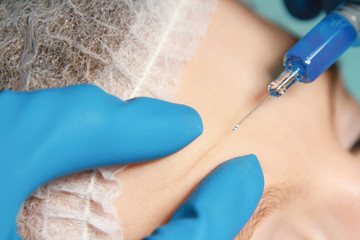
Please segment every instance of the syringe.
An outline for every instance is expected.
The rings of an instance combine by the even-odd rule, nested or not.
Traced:
[[[359,39],[360,31],[360,3],[354,3],[344,4],[329,14],[321,21],[306,35],[299,41],[285,54],[284,61],[285,70],[268,86],[269,95],[263,100],[233,128],[233,132],[268,99],[272,96],[277,97],[281,96],[296,82],[308,83],[312,82],[327,69],[352,45]]]

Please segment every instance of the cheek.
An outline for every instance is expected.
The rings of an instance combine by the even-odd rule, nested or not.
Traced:
[[[327,184],[321,187],[321,190],[317,191],[315,197],[316,201],[314,205],[317,208],[318,216],[322,223],[323,227],[342,235],[340,239],[357,239],[360,234],[360,180],[349,179],[351,175],[348,171],[348,177],[343,174],[339,176],[335,176],[327,182]]]
[[[315,210],[316,212],[317,224],[322,231],[328,236],[333,236],[329,239],[343,239],[356,240],[360,234],[360,206],[358,202],[354,201],[351,195],[349,197],[348,193],[343,193],[340,191],[335,190],[333,195],[324,200],[324,201],[317,204]]]
[[[346,191],[349,189],[343,188],[339,189],[334,189],[333,194],[328,197],[324,203],[324,204],[328,211],[331,218],[336,219],[341,225],[351,231],[355,228],[360,235],[360,202],[359,195],[354,193],[353,191]]]

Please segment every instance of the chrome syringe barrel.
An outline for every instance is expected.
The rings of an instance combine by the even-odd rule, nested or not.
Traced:
[[[360,3],[350,3],[342,6],[329,14],[320,22],[306,35],[299,41],[285,54],[284,61],[285,70],[268,87],[270,95],[277,97],[283,95],[288,88],[298,81],[305,83],[312,82],[327,69],[359,38],[360,28]]]

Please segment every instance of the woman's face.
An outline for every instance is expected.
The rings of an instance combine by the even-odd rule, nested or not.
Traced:
[[[281,191],[289,192],[279,196],[273,195],[283,199],[275,204],[277,208],[269,213],[271,213],[256,229],[252,239],[355,239],[359,238],[360,221],[359,210],[360,212],[359,189],[358,184],[360,179],[357,173],[359,169],[358,164],[352,164],[348,161],[347,164],[339,164],[335,162],[329,156],[329,164],[323,166],[315,165],[317,173],[309,174],[308,179],[295,189],[286,188]]]
[[[172,156],[149,163],[130,166],[115,176],[120,180],[122,193],[115,203],[124,233],[124,239],[140,239],[151,234],[154,229],[167,222],[175,210],[201,180],[219,164],[232,158],[252,153],[257,155],[263,170],[265,179],[265,192],[257,210],[237,239],[287,239],[359,239],[360,233],[360,151],[348,151],[360,136],[360,108],[346,94],[340,85],[341,80],[335,68],[326,72],[314,83],[308,85],[299,83],[295,85],[280,99],[271,98],[236,131],[232,132],[233,126],[267,95],[267,86],[280,71],[283,54],[296,42],[293,37],[257,16],[248,9],[232,0],[219,0],[218,8],[211,17],[207,34],[201,41],[195,56],[185,64],[181,84],[173,101],[191,106],[199,112],[203,120],[204,133],[190,145]],[[104,80],[94,75],[95,80]]]
[[[137,239],[151,233],[158,226],[166,222],[174,210],[201,179],[220,163],[237,156],[253,153],[259,158],[265,177],[265,189],[264,196],[257,210],[243,231],[239,234],[238,239],[357,239],[360,234],[360,158],[342,146],[350,147],[359,137],[360,108],[346,94],[340,84],[340,78],[336,69],[329,70],[314,83],[308,85],[299,83],[291,88],[284,96],[278,99],[272,98],[250,118],[235,132],[230,131],[233,126],[267,95],[267,85],[279,71],[284,53],[295,41],[290,35],[256,16],[244,7],[230,0],[222,0],[212,17],[207,34],[201,42],[198,51],[191,61],[186,63],[182,83],[174,101],[190,105],[200,112],[204,123],[204,133],[190,146],[169,158],[151,163],[131,167],[118,175],[123,185],[123,197],[117,201],[119,215],[124,223],[125,235],[132,239]],[[135,221],[142,215],[142,222]]]

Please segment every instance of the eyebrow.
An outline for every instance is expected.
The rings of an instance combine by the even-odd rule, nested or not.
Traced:
[[[304,192],[302,188],[298,185],[292,184],[279,184],[277,185],[273,185],[266,188],[260,201],[259,204],[254,213],[241,231],[235,238],[234,240],[249,240],[253,236],[254,232],[260,223],[268,217],[275,211],[281,209],[285,207],[296,197],[297,197]]]

